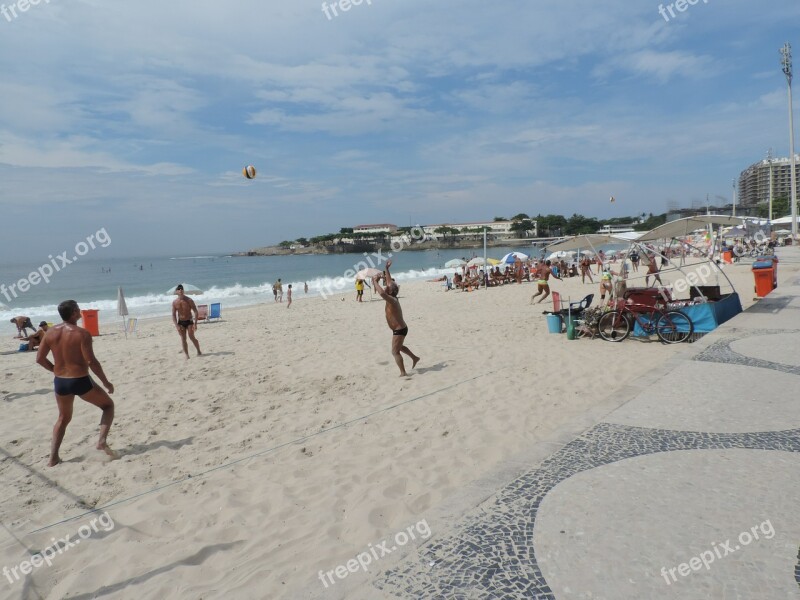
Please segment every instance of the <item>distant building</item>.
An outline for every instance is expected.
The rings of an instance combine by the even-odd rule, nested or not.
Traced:
[[[493,221],[489,222],[451,223],[435,224],[423,226],[423,230],[426,238],[438,239],[444,236],[435,231],[442,227],[452,228],[462,232],[466,231],[473,234],[473,230],[486,228],[488,234],[498,237],[520,237],[519,233],[511,230],[514,221]],[[534,238],[538,235],[538,228],[536,220],[531,219],[533,226],[531,230]]]
[[[360,225],[353,227],[353,233],[370,233],[374,234],[385,233],[393,233],[397,231],[397,226],[393,224],[370,224],[366,225]]]
[[[636,230],[630,226],[621,225],[617,226],[613,225],[606,225],[597,231],[598,234],[613,234],[634,232]]]
[[[773,199],[781,197],[789,198],[791,194],[790,175],[791,171],[790,158],[781,158],[765,159],[750,166],[740,174],[737,193],[737,205],[745,207],[769,202],[770,162],[772,166]],[[796,156],[796,174],[800,182],[800,155]]]

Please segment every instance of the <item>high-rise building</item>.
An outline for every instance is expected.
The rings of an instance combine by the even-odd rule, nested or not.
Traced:
[[[750,166],[740,174],[738,186],[738,204],[745,207],[768,202],[769,198],[770,174],[770,162],[772,166],[773,199],[783,197],[788,199],[791,194],[790,174],[791,170],[790,158],[779,158],[765,159]],[[800,155],[797,155],[796,173],[800,180]]]

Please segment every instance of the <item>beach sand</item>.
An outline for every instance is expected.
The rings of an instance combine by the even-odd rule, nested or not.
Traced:
[[[0,566],[11,568],[68,535],[74,540],[92,516],[60,524],[63,520],[106,505],[115,527],[95,532],[77,546],[67,548],[21,582],[0,578],[0,597],[85,598],[298,598],[313,590],[327,594],[317,572],[333,570],[377,542],[416,523],[457,490],[591,409],[638,375],[670,358],[684,346],[632,339],[620,344],[548,334],[543,310],[552,304],[528,305],[535,284],[512,285],[469,293],[444,291],[440,283],[422,282],[401,285],[400,299],[410,331],[406,343],[423,359],[408,379],[400,378],[390,352],[391,337],[381,300],[356,304],[354,292],[323,300],[296,293],[291,310],[267,297],[263,305],[223,313],[224,321],[200,325],[198,336],[206,356],[184,360],[178,336],[168,320],[141,321],[139,335],[126,340],[112,318],[103,321],[94,349],[115,389],[116,418],[108,441],[123,457],[108,463],[94,448],[100,411],[76,399],[75,414],[60,452],[65,462],[54,469],[46,466],[56,410],[50,374],[35,364],[33,354],[3,355],[0,373],[0,522]],[[752,303],[753,281],[748,263],[727,268],[746,306]],[[574,302],[598,289],[575,277],[552,286]],[[350,580],[367,579],[362,572],[349,575]],[[797,266],[781,265],[784,274]],[[677,273],[662,277],[675,282]]]

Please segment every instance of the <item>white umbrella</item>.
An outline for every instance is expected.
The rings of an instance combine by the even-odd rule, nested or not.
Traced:
[[[593,256],[595,254],[593,251],[589,250],[584,250],[579,253],[581,254],[589,256]]]
[[[547,258],[547,260],[553,260],[565,258],[569,258],[576,253],[572,251],[558,251],[550,254]]]
[[[186,283],[182,283],[184,290],[184,294],[189,295],[200,295],[204,293],[201,289],[195,286]],[[168,295],[177,295],[176,289],[177,285],[168,290],[165,294]]]
[[[464,261],[460,259],[453,259],[445,263],[445,268],[459,268],[468,264]]]
[[[118,287],[117,309],[118,315],[122,317],[123,321],[123,327],[125,334],[126,339],[127,337],[127,327],[125,327],[125,318],[129,314],[125,299],[123,290],[121,286]]]
[[[472,259],[467,263],[467,266],[472,267],[479,266],[483,266],[488,263],[489,258],[485,260],[483,257],[476,257]]]

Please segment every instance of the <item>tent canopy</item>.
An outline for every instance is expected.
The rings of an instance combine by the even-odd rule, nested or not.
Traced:
[[[705,227],[710,224],[714,225],[733,226],[738,226],[743,225],[744,219],[738,217],[734,217],[723,215],[701,215],[697,216],[684,218],[669,222],[655,228],[639,237],[637,241],[649,241],[685,237],[694,231]]]
[[[594,248],[598,246],[614,244],[623,245],[627,244],[630,240],[618,236],[609,234],[581,234],[546,247],[552,252],[566,251],[590,248]]]

